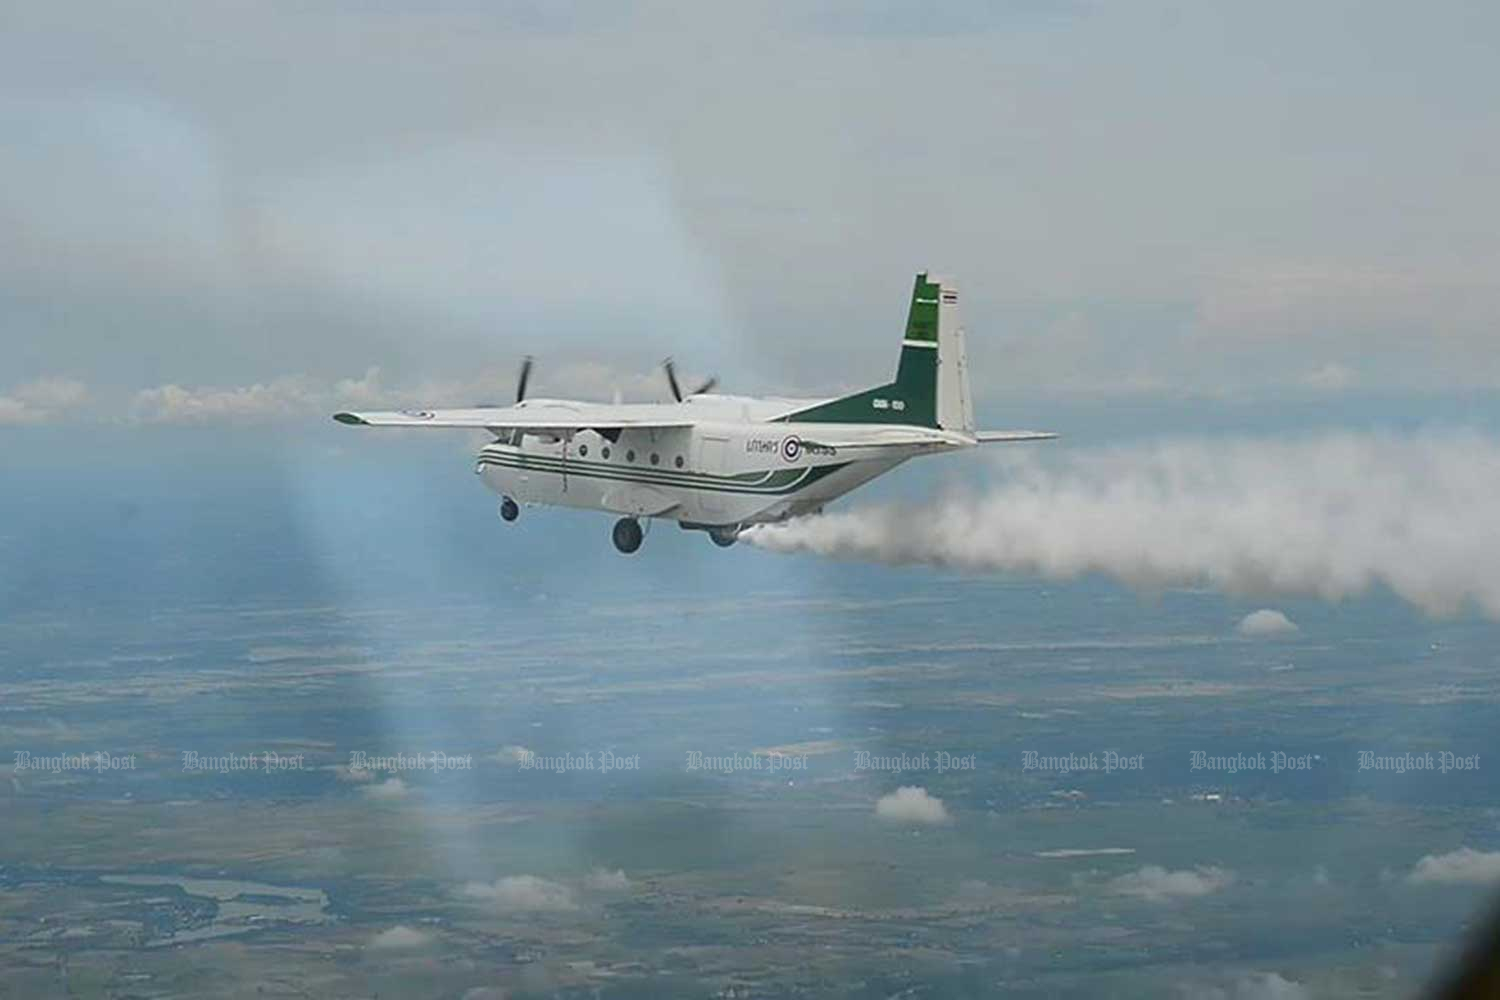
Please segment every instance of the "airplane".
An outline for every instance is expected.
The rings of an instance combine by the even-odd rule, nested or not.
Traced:
[[[478,454],[474,472],[501,498],[499,512],[504,521],[516,521],[522,506],[566,506],[616,514],[611,540],[621,554],[637,552],[652,519],[676,520],[682,529],[703,530],[717,546],[729,547],[747,527],[821,512],[825,505],[914,457],[971,448],[986,443],[1039,441],[1057,437],[1044,431],[975,431],[957,289],[951,281],[922,272],[916,276],[894,381],[833,399],[753,398],[715,393],[716,378],[684,394],[670,358],[662,364],[675,402],[612,404],[526,397],[532,359],[522,362],[514,406],[336,413],[334,419],[349,426],[482,429],[494,437]]]

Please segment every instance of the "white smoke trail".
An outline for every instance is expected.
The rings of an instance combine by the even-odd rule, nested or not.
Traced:
[[[1302,594],[1334,599],[1355,595],[1380,582],[1430,614],[1454,614],[1471,602],[1492,618],[1500,618],[1500,442],[1468,430],[1399,435],[1338,433],[1287,441],[1271,439],[1183,440],[1102,450],[1008,456],[996,461],[1003,478],[985,491],[951,494],[917,506],[877,506],[752,528],[745,539],[766,549],[897,563],[924,563],[968,569],[1033,573],[1061,580],[1096,571],[1142,587],[1209,585],[1237,594]]]

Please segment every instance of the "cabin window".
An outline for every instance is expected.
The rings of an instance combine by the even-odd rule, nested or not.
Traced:
[[[658,453],[652,453],[650,456],[650,462],[653,466],[658,465],[660,461],[660,457]]]
[[[602,457],[607,460],[611,455],[611,451],[610,447],[606,445],[602,450]]]
[[[582,457],[586,457],[588,454],[588,446],[585,444],[580,444],[578,448],[578,454]]]
[[[626,454],[626,458],[627,462],[634,462],[636,455],[634,449],[629,449]]]
[[[684,467],[684,460],[683,456],[679,455],[675,457],[674,462],[675,466],[680,469]]]

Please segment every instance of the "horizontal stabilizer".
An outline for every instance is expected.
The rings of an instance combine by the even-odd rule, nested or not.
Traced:
[[[926,447],[942,449],[962,448],[974,445],[972,439],[958,432],[915,427],[896,427],[869,429],[861,427],[857,436],[850,437],[835,433],[827,434],[799,435],[798,439],[804,449],[832,448],[837,450]]]
[[[1016,431],[979,431],[975,433],[975,439],[980,443],[1010,443],[1057,439],[1058,433],[1026,430]]]

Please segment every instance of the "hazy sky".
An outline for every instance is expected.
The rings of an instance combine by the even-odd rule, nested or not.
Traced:
[[[912,272],[929,267],[959,279],[978,396],[1416,392],[1500,388],[1500,8],[1481,3],[953,3],[931,12],[907,3],[684,4],[432,3],[0,4],[0,423],[62,421],[115,413],[146,420],[299,417],[333,403],[503,401],[519,355],[538,354],[540,390],[657,392],[652,364],[671,352],[691,371],[719,370],[727,390],[829,391],[883,378],[894,361]]]

